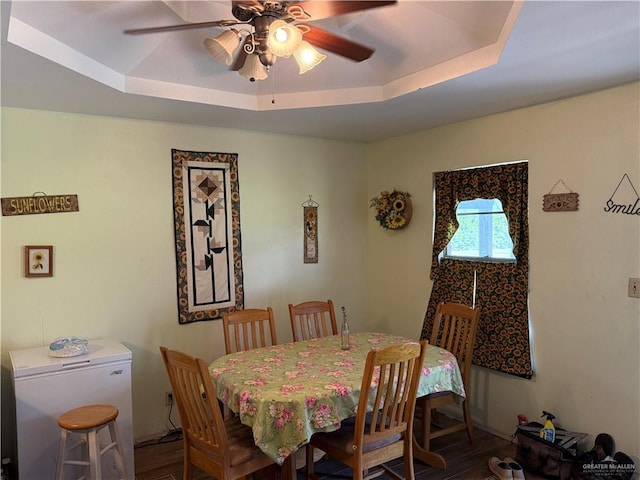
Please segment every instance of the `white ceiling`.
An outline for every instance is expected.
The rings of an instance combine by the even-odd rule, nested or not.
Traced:
[[[151,2],[130,0],[113,2],[2,1],[2,105],[19,107],[145,119],[366,142],[467,119],[606,88],[640,79],[640,1],[470,1],[400,1],[395,5],[315,22],[315,25],[376,49],[371,58],[359,64],[327,52],[327,60],[304,75],[298,75],[294,59],[279,59],[266,81],[252,83],[212,59],[201,44],[204,37],[215,36],[223,30],[214,28],[135,36],[122,35],[122,29],[232,18],[229,1]]]

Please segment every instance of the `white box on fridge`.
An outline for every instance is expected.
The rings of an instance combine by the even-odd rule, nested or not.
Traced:
[[[134,476],[132,405],[131,390],[131,351],[115,340],[101,339],[88,341],[88,353],[74,357],[57,358],[49,356],[49,346],[10,351],[16,408],[18,464],[19,480],[53,480],[55,476],[60,433],[57,423],[58,417],[67,410],[88,404],[113,404],[120,410],[117,420],[122,439],[127,473],[127,478],[133,480]],[[103,479],[108,480],[117,478],[112,452],[103,456]],[[73,471],[75,467],[68,467],[69,472]]]

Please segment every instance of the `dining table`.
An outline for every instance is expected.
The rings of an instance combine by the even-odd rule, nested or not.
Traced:
[[[266,454],[282,467],[282,478],[296,479],[294,453],[309,442],[314,433],[338,430],[343,420],[355,416],[366,358],[369,351],[416,340],[387,333],[364,332],[350,334],[349,349],[342,349],[340,335],[282,344],[228,354],[213,361],[208,367],[218,399],[252,429],[255,443]],[[456,358],[452,353],[436,346],[427,345],[417,397],[450,390],[461,400],[465,397],[463,382]],[[427,464],[442,468],[444,461],[439,454],[426,450],[414,440],[414,456]]]

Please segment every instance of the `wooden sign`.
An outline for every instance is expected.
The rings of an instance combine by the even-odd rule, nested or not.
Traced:
[[[558,194],[547,194],[543,196],[543,211],[547,212],[568,211],[578,211],[578,193],[560,193]]]
[[[77,212],[79,208],[77,195],[67,194],[63,195],[55,195],[51,196],[45,195],[35,195],[27,197],[10,197],[1,199],[2,213],[3,216],[12,216],[38,214],[56,213]]]
[[[559,179],[553,186],[548,194],[543,195],[543,211],[548,212],[571,211],[578,211],[578,194],[569,189],[563,180]],[[569,192],[567,193],[553,193],[553,191],[560,182]]]

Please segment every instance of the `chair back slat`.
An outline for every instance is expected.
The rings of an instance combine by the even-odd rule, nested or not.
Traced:
[[[264,309],[248,309],[240,310],[230,313],[223,313],[222,317],[223,321],[223,328],[225,339],[225,348],[227,354],[268,346],[277,345],[277,341],[274,316],[271,307]]]
[[[430,343],[450,351],[457,359],[465,384],[470,371],[474,348],[477,325],[480,313],[480,307],[473,308],[457,303],[439,303],[436,311]]]
[[[197,359],[181,352],[160,347],[161,352],[172,388],[175,401],[179,411],[184,435],[194,444],[204,448],[222,462],[229,462],[230,456],[228,448],[229,444],[223,419],[212,382],[206,365],[202,359]]]
[[[239,418],[234,417],[224,420],[213,382],[204,360],[176,350],[160,347],[161,355],[172,387],[175,403],[179,411],[183,437],[183,478],[194,478],[195,467],[205,472],[211,477],[222,480],[233,480],[253,478],[252,474],[274,466],[273,459],[264,454],[254,443],[251,428],[240,423]]]
[[[292,332],[294,341],[314,339],[336,334],[338,333],[333,302],[330,300],[326,301],[311,301],[305,302],[295,305],[289,303],[289,309]]]
[[[395,345],[378,350],[373,350],[368,354],[360,394],[354,439],[354,446],[358,448],[403,433],[409,434],[412,429],[417,390],[419,384],[425,352],[426,342],[420,343],[413,342]],[[369,419],[364,414],[370,409]]]

